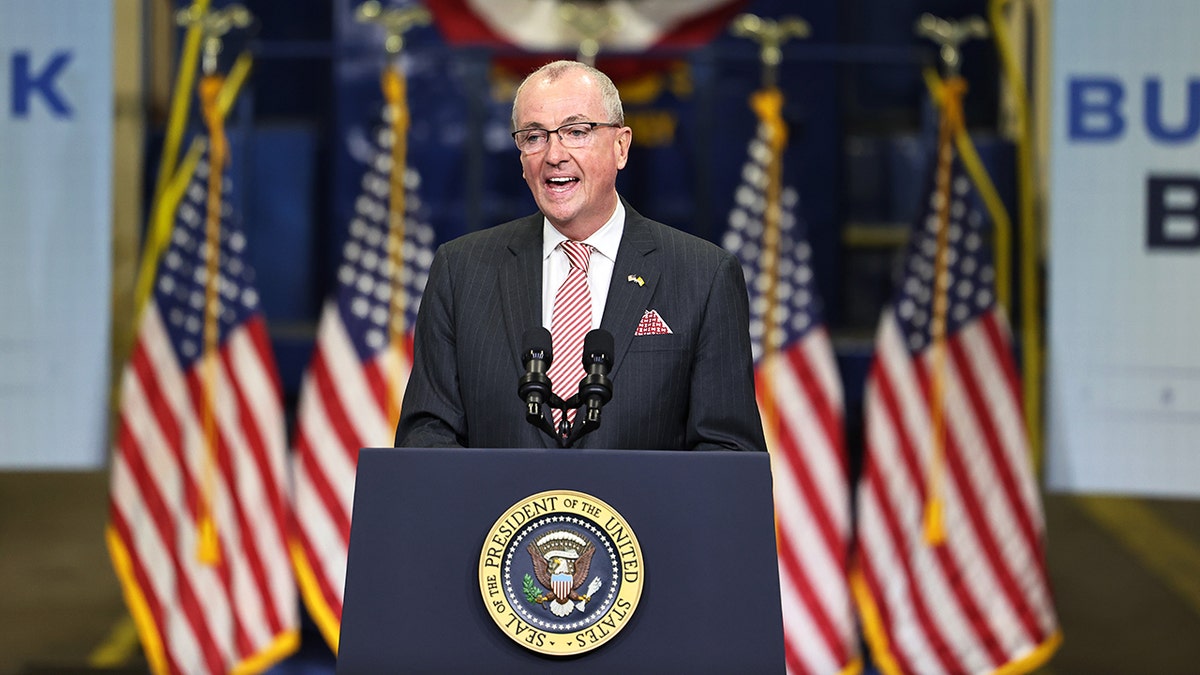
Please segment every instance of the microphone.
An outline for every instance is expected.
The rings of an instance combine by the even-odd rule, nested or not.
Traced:
[[[583,365],[587,374],[580,383],[579,396],[586,405],[586,422],[590,425],[598,426],[600,422],[600,408],[612,399],[612,382],[607,376],[611,368],[614,348],[614,339],[611,333],[603,329],[595,329],[588,332],[585,336],[583,348]]]
[[[525,374],[518,381],[518,395],[526,404],[526,416],[531,423],[538,424],[537,420],[543,420],[542,404],[549,401],[551,397],[551,382],[547,374],[552,361],[551,333],[541,326],[525,330],[521,344],[526,346],[521,355],[521,360],[526,369]]]

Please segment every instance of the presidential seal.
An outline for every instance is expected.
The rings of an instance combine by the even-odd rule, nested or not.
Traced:
[[[644,578],[642,553],[634,533],[621,515],[603,501],[581,492],[561,490],[538,493],[515,503],[497,520],[485,538],[479,565],[480,590],[489,614],[507,636],[525,648],[544,654],[564,656],[585,653],[607,642],[627,624],[638,604]]]

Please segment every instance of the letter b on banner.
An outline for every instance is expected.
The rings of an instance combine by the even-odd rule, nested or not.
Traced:
[[[1200,178],[1193,176],[1151,176],[1147,180],[1147,246],[1151,249],[1200,249]]]

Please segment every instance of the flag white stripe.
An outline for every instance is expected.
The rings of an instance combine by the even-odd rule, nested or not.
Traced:
[[[232,652],[229,613],[225,592],[209,567],[201,565],[197,559],[198,538],[193,515],[188,509],[183,477],[176,466],[163,439],[163,445],[153,445],[139,441],[151,480],[161,491],[178,539],[175,555],[200,608],[199,619],[205,623],[222,658],[227,661]],[[196,483],[196,490],[202,490],[203,470],[201,453],[203,440],[191,402],[186,381],[170,348],[170,340],[156,305],[152,301],[143,313],[145,320],[143,327],[144,343],[155,348],[146,350],[151,360],[149,373],[160,383],[159,388],[181,435],[184,467]],[[213,518],[223,525],[229,522],[228,504],[223,498],[222,481],[216,481],[212,497]],[[150,448],[163,448],[155,453]]]
[[[218,390],[230,404],[219,418],[223,433],[229,441],[237,494],[240,501],[242,517],[251,527],[257,522],[263,524],[248,537],[244,537],[235,521],[229,520],[229,545],[254,550],[260,560],[266,588],[260,588],[249,567],[249,560],[243,555],[230,556],[229,564],[239,576],[240,584],[233,589],[240,622],[251,636],[251,644],[258,646],[268,645],[273,638],[263,605],[264,601],[271,603],[279,622],[285,626],[296,612],[291,575],[271,574],[271,570],[291,569],[282,527],[275,521],[275,509],[265,484],[272,483],[280,499],[288,500],[290,491],[279,473],[264,476],[241,420],[250,416],[264,443],[261,452],[268,471],[280,462],[270,460],[272,456],[282,456],[281,445],[269,445],[282,439],[278,431],[284,427],[282,407],[271,378],[251,340],[247,330],[243,328],[231,335],[226,346],[234,372],[238,374],[248,406],[245,410],[233,394],[233,386],[224,370],[220,372]],[[234,487],[226,484],[223,491],[231,509]]]
[[[297,480],[297,518],[301,522],[310,547],[309,554],[316,557],[309,562],[316,568],[315,573],[324,578],[340,597],[344,587],[347,549],[337,527],[312,486],[307,471],[298,463]]]
[[[837,411],[840,416],[844,414],[844,395],[841,379],[834,356],[835,353],[827,330],[823,326],[811,331],[801,343],[806,362],[814,373],[826,400],[831,404],[831,408]],[[846,490],[845,479],[842,479],[842,488]],[[848,520],[848,509],[841,509],[845,514]]]
[[[368,438],[387,429],[388,423],[362,374],[360,361],[339,315],[330,320],[322,320],[318,329],[317,342],[321,347],[329,372],[337,375],[331,379],[338,400],[342,402],[342,406],[354,430]],[[335,305],[327,305],[326,311],[337,312]]]
[[[910,663],[915,673],[935,673],[941,670],[928,634],[923,628],[917,615],[914,594],[917,590],[900,579],[901,562],[892,540],[886,528],[879,494],[873,490],[863,490],[860,502],[859,535],[862,542],[870,542],[869,561],[887,597],[882,599],[890,616],[890,627],[902,626],[908,629],[902,634],[888,636],[896,641],[890,647]]]
[[[975,380],[981,383],[980,389],[997,424],[1003,458],[1013,470],[1017,478],[1031,477],[1033,472],[1030,460],[1030,448],[1025,432],[1024,414],[1020,407],[1020,403],[1005,377],[1001,376],[1005,369],[1001,359],[1007,360],[1007,354],[996,354],[980,321],[965,331],[962,338],[965,349],[970,356]],[[1020,505],[1032,524],[1040,531],[1043,526],[1041,497],[1038,493],[1036,479],[1018,480]],[[1007,324],[1001,314],[992,311],[990,317],[998,332],[1007,340],[1009,335]],[[996,376],[985,377],[988,372]]]
[[[965,592],[980,610],[984,629],[1003,645],[1028,640],[1004,589],[997,578],[996,564],[1004,562],[991,560],[982,547],[980,533],[968,518],[964,492],[972,494],[983,510],[983,517],[993,521],[987,525],[995,533],[1000,525],[996,520],[1007,511],[997,498],[1001,496],[998,490],[987,488],[986,483],[978,486],[960,484],[947,465],[943,484],[944,522],[947,532],[955,532],[955,537],[948,537],[944,548],[955,561],[957,568],[970,574],[969,583],[960,584],[960,592]],[[959,458],[975,476],[967,476],[968,480],[995,480],[990,465],[984,466],[987,453],[973,450],[986,448],[986,442],[972,423],[974,415],[966,409],[965,393],[955,368],[948,362],[945,374],[947,386],[946,398],[948,434],[960,448],[970,449],[959,454]],[[978,668],[985,669],[1000,665],[983,659],[988,654],[981,643],[973,645],[971,652],[979,657]]]
[[[229,486],[224,472],[217,467],[217,492],[222,502],[218,533],[222,542],[223,561],[230,569],[230,587],[226,591],[233,606],[234,617],[246,632],[252,644],[262,644],[270,639],[263,606],[263,591],[246,580],[250,575],[246,558],[240,552],[252,549],[264,564],[264,571],[269,569],[271,544],[280,545],[273,527],[262,528],[251,536],[243,537],[239,516],[251,524],[257,516],[267,522],[274,520],[272,510],[264,496],[257,468],[249,454],[253,452],[240,422],[241,410],[226,372],[221,368],[217,374],[218,425],[228,447],[229,470],[238,482],[237,486]],[[234,501],[235,494],[241,502],[240,509]]]
[[[968,628],[969,624],[958,599],[950,588],[938,561],[921,534],[922,510],[923,504],[918,487],[911,482],[907,469],[900,461],[899,433],[905,435],[917,449],[919,466],[915,468],[919,474],[911,480],[924,481],[931,455],[928,432],[915,429],[897,429],[891,426],[892,420],[883,412],[882,401],[877,399],[872,404],[870,445],[873,459],[887,458],[888,464],[880,464],[880,473],[884,478],[886,491],[883,498],[901,523],[900,536],[904,538],[900,545],[911,552],[913,572],[920,582],[914,590],[922,596],[939,633],[945,637],[955,659],[962,662],[970,657],[964,647],[972,641]],[[889,386],[901,388],[892,395],[901,407],[905,422],[928,412],[917,404],[925,398],[915,388],[916,374],[898,372],[911,370],[912,364],[903,345],[889,339],[898,337],[896,326],[889,315],[877,357],[888,374]]]
[[[348,517],[354,489],[355,467],[350,454],[327,416],[324,398],[316,389],[311,373],[306,375],[300,398],[298,418],[301,432],[307,441],[309,449],[308,456],[326,478],[338,502]],[[295,463],[298,468],[304,464],[297,459]],[[319,499],[319,494],[314,492],[313,496]],[[324,352],[324,347],[317,347]]]
[[[994,419],[1002,461],[1008,463],[1016,483],[1018,503],[1012,504],[1008,492],[992,488],[1000,471],[991,455],[980,453],[980,468],[972,474],[974,492],[987,496],[984,513],[989,520],[990,531],[996,533],[1001,553],[999,564],[1004,565],[1016,584],[1022,599],[1029,603],[1035,614],[1041,634],[1049,634],[1054,628],[1054,612],[1039,569],[1040,553],[1035,542],[1028,541],[1018,525],[1018,514],[1013,509],[1020,509],[1024,517],[1036,530],[1034,535],[1041,531],[1040,502],[1035,491],[1024,428],[1024,421],[1004,375],[1004,369],[979,322],[960,333],[962,344],[970,356],[968,360],[969,376],[979,383],[984,402]],[[1023,629],[1024,642],[1014,637],[1010,649],[1037,642],[1039,635],[1028,635]]]
[[[819,412],[784,356],[780,355],[777,367],[771,368],[770,380],[775,404],[787,421],[797,438],[794,442],[803,455],[804,466],[792,467],[793,471],[803,471],[812,476],[814,485],[819,491],[819,501],[826,505],[837,531],[844,535],[849,529],[848,496],[847,481],[840,458],[840,452],[821,424]],[[837,423],[841,422],[840,407],[826,399],[829,408],[838,415]],[[809,363],[805,366],[811,368],[813,364]],[[800,352],[807,359],[808,355]]]
[[[174,636],[164,645],[174,654],[183,654],[181,662],[195,662],[194,655],[198,653],[198,640],[182,611],[173,592],[176,577],[174,568],[165,543],[158,535],[157,529],[148,523],[150,516],[149,507],[142,501],[140,491],[124,459],[118,456],[114,459],[111,474],[113,488],[112,495],[115,507],[127,524],[132,540],[125,542],[130,550],[131,558],[138,561],[143,568],[150,587],[142,591],[159,604],[165,625],[159,627],[161,632]]]
[[[818,500],[824,504],[841,542],[848,534],[848,512],[849,496],[845,491],[846,483],[835,449],[817,422],[818,416],[789,366],[772,369],[771,381],[774,399],[781,415],[787,418],[798,439],[794,441],[802,454],[803,466],[794,466],[782,452],[773,453],[773,465],[777,462],[780,470],[774,472],[776,490],[775,495],[778,518],[786,524],[791,543],[790,549],[800,566],[813,580],[811,589],[820,600],[820,610],[834,625],[840,635],[849,635],[853,631],[848,592],[846,585],[823,583],[819,580],[844,578],[845,572],[838,560],[843,553],[830,550],[816,523],[817,518],[803,498],[803,492],[795,475],[806,471],[819,491]]]
[[[799,651],[807,671],[814,673],[838,673],[841,667],[836,654],[832,652],[824,640],[819,637],[820,633],[813,621],[808,609],[799,601],[800,594],[793,580],[784,567],[780,565],[780,577],[782,608],[785,635],[793,635],[793,641],[800,643],[802,647]]]

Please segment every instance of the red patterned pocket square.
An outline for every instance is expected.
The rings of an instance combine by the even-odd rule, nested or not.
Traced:
[[[637,327],[634,336],[657,335],[661,335],[672,334],[672,330],[663,320],[656,310],[647,310],[644,314]]]

